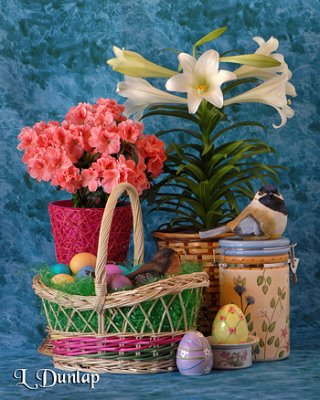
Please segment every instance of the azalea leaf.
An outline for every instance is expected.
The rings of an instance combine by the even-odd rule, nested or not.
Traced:
[[[265,68],[276,67],[281,65],[281,62],[280,62],[273,58],[272,57],[260,54],[245,54],[247,55],[232,56],[226,57],[222,57],[221,56],[220,61],[247,65],[260,68]]]

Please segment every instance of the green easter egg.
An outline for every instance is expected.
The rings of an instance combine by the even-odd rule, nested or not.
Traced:
[[[51,267],[51,271],[54,275],[61,274],[65,274],[72,275],[72,273],[68,266],[68,265],[61,263],[57,263]]]
[[[126,275],[130,274],[131,270],[130,272],[130,269],[124,266],[120,265],[117,266],[121,269],[122,274],[126,276]]]
[[[132,267],[134,268],[129,268],[125,266],[119,265],[118,265],[121,270],[123,275],[128,275],[132,272],[133,272],[141,266],[143,264],[139,264],[139,265]]]

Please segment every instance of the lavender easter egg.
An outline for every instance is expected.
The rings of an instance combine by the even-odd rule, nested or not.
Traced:
[[[203,375],[207,374],[211,371],[213,363],[213,357],[211,347],[207,339],[203,335],[203,334],[197,331],[186,333],[180,342],[177,352],[177,365],[179,372],[183,375]]]
[[[109,285],[112,290],[121,290],[127,287],[129,287],[128,288],[133,286],[131,281],[130,280],[130,279],[123,275],[119,274],[113,274]]]

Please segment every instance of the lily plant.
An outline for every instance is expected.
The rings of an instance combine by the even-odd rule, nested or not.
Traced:
[[[117,94],[127,98],[124,104],[126,115],[139,119],[157,115],[163,115],[188,120],[188,126],[158,131],[158,137],[179,132],[184,134],[185,144],[170,143],[167,148],[166,174],[153,188],[151,199],[155,209],[173,213],[171,220],[167,222],[171,227],[188,226],[196,230],[210,228],[235,217],[238,212],[241,199],[247,198],[251,199],[254,193],[254,183],[257,178],[263,184],[270,180],[277,181],[280,165],[268,165],[259,161],[259,156],[277,152],[261,139],[255,138],[242,139],[227,141],[226,136],[230,131],[250,127],[267,130],[265,126],[258,122],[249,120],[229,123],[228,115],[233,106],[243,103],[261,103],[274,108],[281,116],[281,123],[277,126],[273,124],[274,129],[282,127],[294,114],[287,96],[296,97],[295,87],[289,81],[292,75],[282,54],[275,53],[280,43],[273,36],[267,41],[259,37],[253,38],[259,47],[254,54],[227,56],[228,53],[220,54],[214,49],[207,50],[197,58],[197,48],[218,38],[228,28],[224,27],[212,31],[194,44],[191,54],[180,52],[178,56],[177,70],[172,70],[153,63],[137,53],[114,47],[115,57],[107,62],[114,70],[125,75],[125,80],[117,84]],[[157,88],[144,78],[166,78],[164,86],[166,90]],[[220,67],[222,63],[241,65],[232,71]],[[195,124],[196,129],[190,127],[190,123]]]

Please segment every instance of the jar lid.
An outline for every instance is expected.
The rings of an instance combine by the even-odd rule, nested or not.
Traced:
[[[289,252],[290,246],[290,241],[287,237],[282,237],[278,239],[272,240],[244,240],[240,237],[233,237],[229,239],[223,239],[219,240],[219,246],[221,253],[227,256],[268,256],[285,254]]]

